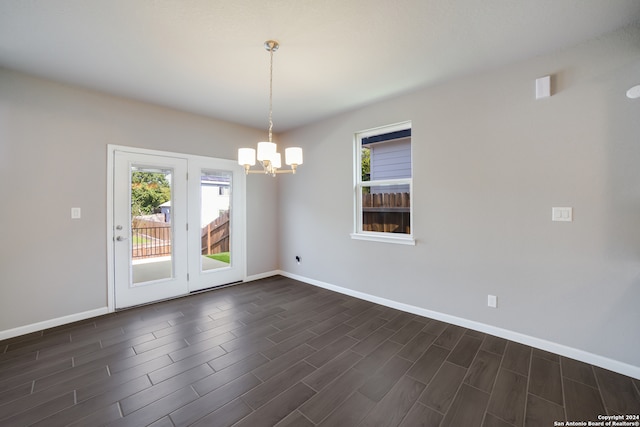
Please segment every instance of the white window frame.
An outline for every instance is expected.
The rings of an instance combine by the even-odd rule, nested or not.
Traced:
[[[414,220],[413,209],[414,203],[413,194],[413,140],[411,144],[411,177],[407,178],[363,181],[362,180],[362,169],[361,152],[362,140],[369,137],[404,130],[411,129],[412,125],[411,121],[397,123],[357,132],[354,135],[354,211],[354,232],[350,235],[352,239],[410,245],[415,245],[414,232]],[[409,214],[410,224],[410,234],[377,232],[363,230],[362,217],[362,188],[380,185],[405,185],[409,184],[410,202]]]

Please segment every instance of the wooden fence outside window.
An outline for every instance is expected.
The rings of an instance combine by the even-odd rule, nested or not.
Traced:
[[[402,193],[371,193],[362,195],[362,227],[363,231],[397,233],[410,234],[410,196],[407,191]]]

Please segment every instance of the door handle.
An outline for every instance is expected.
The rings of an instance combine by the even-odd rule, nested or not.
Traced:
[[[115,237],[115,240],[118,241],[123,241],[127,240],[127,238],[122,236],[119,236]]]

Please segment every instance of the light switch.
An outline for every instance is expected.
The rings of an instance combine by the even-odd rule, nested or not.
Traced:
[[[549,75],[536,79],[535,86],[535,93],[536,99],[541,99],[546,98],[551,96],[551,77],[552,76]]]
[[[81,217],[81,208],[79,207],[72,207],[71,210],[71,218],[74,219],[80,219]]]
[[[488,295],[488,302],[487,300],[488,307],[495,308],[497,308],[497,296],[493,295]]]
[[[562,221],[571,222],[572,220],[572,207],[553,207],[552,210],[552,221]]]

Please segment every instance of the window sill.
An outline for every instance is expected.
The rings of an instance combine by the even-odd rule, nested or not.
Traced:
[[[357,240],[362,240],[396,244],[409,245],[416,245],[416,242],[414,238],[410,236],[403,237],[389,236],[388,233],[351,233],[350,235],[352,239]]]

